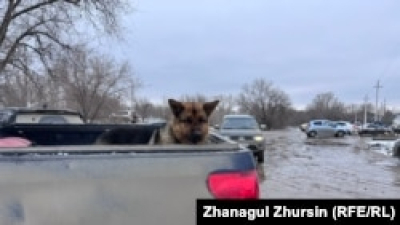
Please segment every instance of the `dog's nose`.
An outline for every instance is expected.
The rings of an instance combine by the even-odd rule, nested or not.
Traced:
[[[190,139],[192,143],[197,143],[201,141],[202,139],[203,134],[202,133],[200,130],[195,130],[191,132]]]

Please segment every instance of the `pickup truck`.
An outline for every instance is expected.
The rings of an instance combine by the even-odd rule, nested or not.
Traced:
[[[15,224],[68,225],[129,224],[151,225],[158,224],[184,225],[196,223],[196,199],[259,199],[259,180],[254,157],[249,149],[211,131],[208,145],[154,145],[149,142],[153,133],[158,131],[159,127],[151,124],[130,124],[129,128],[135,130],[136,143],[113,145],[97,145],[92,143],[101,128],[118,129],[104,125],[97,126],[86,124],[16,124],[3,125],[0,131],[10,137],[13,133],[30,139],[38,145],[28,147],[0,148],[0,224]],[[61,137],[61,141],[57,144],[54,138]],[[45,137],[49,137],[53,140],[47,142]]]

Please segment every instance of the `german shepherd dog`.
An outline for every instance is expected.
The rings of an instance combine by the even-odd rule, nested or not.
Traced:
[[[168,99],[168,103],[172,113],[172,118],[164,128],[160,131],[159,138],[156,137],[155,144],[202,144],[206,142],[208,137],[209,129],[209,125],[208,121],[210,116],[215,109],[219,102],[219,100],[208,102],[200,103],[202,102],[181,102],[174,99]]]
[[[204,103],[196,102],[181,102],[169,98],[168,103],[172,113],[172,119],[162,128],[155,129],[151,127],[118,127],[105,132],[97,138],[94,144],[107,145],[121,145],[144,144],[201,144],[207,142],[208,131],[209,127],[208,120],[211,114],[215,109],[219,102],[219,100]]]

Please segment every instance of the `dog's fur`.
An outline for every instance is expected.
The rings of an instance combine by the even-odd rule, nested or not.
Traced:
[[[202,103],[198,102],[180,102],[170,98],[168,101],[172,114],[172,119],[162,128],[157,128],[147,127],[145,131],[144,129],[139,127],[118,127],[107,131],[101,134],[97,139],[94,144],[103,145],[119,145],[142,144],[201,144],[207,141],[209,125],[208,120],[211,114],[215,109],[219,102],[218,100],[215,101]]]
[[[199,102],[181,102],[174,99],[169,99],[168,101],[172,114],[172,118],[164,128],[160,132],[159,137],[155,141],[156,144],[202,144],[206,142],[208,137],[209,129],[209,125],[208,121],[210,116],[215,109],[219,102],[219,100],[208,102],[203,103]]]

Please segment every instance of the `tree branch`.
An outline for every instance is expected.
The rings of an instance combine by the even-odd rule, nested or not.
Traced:
[[[36,29],[42,25],[46,24],[48,22],[53,20],[53,18],[48,18],[50,19],[42,20],[40,21],[30,27],[24,32],[19,35],[11,46],[7,52],[6,57],[1,61],[0,62],[0,71],[2,71],[6,66],[9,61],[23,39],[29,36],[34,36],[39,35],[47,37],[49,39],[59,45],[63,48],[70,48],[70,46],[66,44],[63,43],[56,38],[51,35],[47,32],[46,32],[35,30]]]
[[[1,47],[6,37],[9,26],[12,20],[12,13],[15,9],[19,3],[18,2],[14,3],[13,4],[13,0],[9,0],[8,6],[3,18],[3,20],[0,26],[0,45]]]
[[[47,32],[39,31],[34,31],[35,35],[38,35],[46,37],[50,40],[62,47],[62,48],[67,49],[71,49],[71,46],[62,42],[57,38],[51,35]]]
[[[11,21],[12,20],[22,15],[30,12],[44,6],[53,4],[55,2],[59,0],[46,0],[48,1],[41,2],[26,8],[14,13],[11,17]]]
[[[38,27],[46,23],[49,20],[42,20],[34,24],[30,27],[24,32],[17,37],[12,46],[10,49],[15,49],[21,40],[27,36],[31,35],[32,31]],[[8,57],[9,59],[9,55],[10,55],[14,52],[9,50],[7,54],[6,60]],[[0,68],[0,72],[2,70],[1,66]]]

